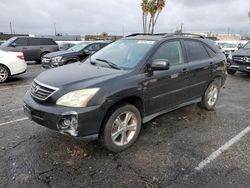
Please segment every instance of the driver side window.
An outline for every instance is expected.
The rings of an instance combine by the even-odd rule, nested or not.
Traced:
[[[158,59],[164,60],[168,60],[168,61],[170,65],[174,65],[183,64],[184,62],[183,54],[181,45],[179,41],[169,41],[171,42],[167,42],[160,46],[155,53],[152,58],[153,62],[155,60],[160,60]]]

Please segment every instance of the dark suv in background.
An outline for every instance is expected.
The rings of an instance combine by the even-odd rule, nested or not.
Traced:
[[[99,139],[104,146],[110,150],[116,152],[126,149],[133,144],[139,135],[142,123],[146,123],[158,116],[184,106],[199,102],[201,107],[208,110],[213,110],[218,100],[220,90],[226,79],[226,66],[225,57],[212,41],[196,35],[179,35],[175,34],[155,35],[134,34],[108,45],[100,50],[83,62],[76,63],[43,72],[34,80],[31,88],[24,97],[24,111],[32,120],[44,126],[76,138],[87,139]]]
[[[250,42],[247,43],[247,44],[242,47],[238,50],[229,55],[227,59],[228,63],[227,72],[230,74],[234,74],[238,71],[241,72],[245,72],[250,73]]]
[[[42,57],[42,66],[45,68],[51,68],[60,66],[73,63],[79,61],[81,61],[85,59],[90,55],[94,54],[97,51],[109,44],[111,42],[102,42],[98,41],[98,42],[85,41],[75,45],[65,51],[60,51],[47,54],[46,55]]]
[[[37,61],[39,64],[41,61],[41,57],[51,52],[58,51],[59,49],[58,45],[53,39],[47,38],[27,37],[14,37],[8,40],[0,46],[0,49],[7,51],[19,52],[23,52],[25,60],[28,61]]]

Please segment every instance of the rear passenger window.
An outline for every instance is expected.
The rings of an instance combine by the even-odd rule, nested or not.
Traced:
[[[56,43],[51,39],[41,39],[41,45],[56,45]]]
[[[16,46],[27,46],[28,44],[27,43],[27,39],[25,38],[21,38],[17,39],[13,42],[16,43]]]
[[[29,45],[32,46],[40,46],[41,44],[41,39],[35,38],[30,38],[29,41]]]
[[[206,50],[203,45],[199,42],[197,41],[185,40],[184,43],[187,53],[189,61],[191,62],[192,61],[196,61],[206,59],[210,58],[209,57],[209,56]]]
[[[162,59],[167,60],[169,61],[170,65],[175,65],[184,63],[183,54],[181,45],[179,41],[170,41],[172,42],[167,42],[161,46],[159,48],[154,55],[153,54],[152,60]]]
[[[215,52],[210,48],[205,45],[205,47],[207,51],[211,57],[215,57],[216,56],[216,52]]]

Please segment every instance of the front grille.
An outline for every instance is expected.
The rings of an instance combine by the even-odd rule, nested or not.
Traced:
[[[31,87],[31,95],[35,98],[43,101],[47,99],[53,95],[57,90],[58,92],[58,88],[57,88],[43,84],[39,82],[36,80],[34,80]]]
[[[233,59],[235,62],[245,63],[249,64],[247,63],[250,63],[250,57],[238,56],[234,56]]]

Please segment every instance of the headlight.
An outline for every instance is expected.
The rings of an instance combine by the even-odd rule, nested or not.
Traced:
[[[90,100],[99,90],[99,88],[92,88],[90,89],[86,89],[73,91],[66,94],[57,100],[56,104],[61,106],[74,107],[87,107],[87,105]]]
[[[228,57],[231,61],[233,57],[232,58],[232,53],[230,51]]]
[[[61,56],[59,56],[52,58],[51,61],[57,63],[55,62],[60,62],[62,58]]]

